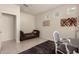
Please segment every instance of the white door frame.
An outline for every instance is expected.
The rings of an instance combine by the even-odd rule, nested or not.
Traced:
[[[16,42],[16,43],[20,43],[20,14],[19,16],[12,14],[4,12],[1,12],[1,16],[2,14],[3,13],[11,15],[14,15],[16,20],[16,36],[15,34],[16,38],[15,36]]]

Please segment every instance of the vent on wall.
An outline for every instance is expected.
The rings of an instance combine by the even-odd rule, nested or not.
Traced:
[[[28,7],[30,7],[26,4],[23,4],[23,6]]]

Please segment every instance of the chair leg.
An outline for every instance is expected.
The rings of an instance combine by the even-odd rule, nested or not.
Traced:
[[[67,53],[68,54],[69,54],[69,50],[67,46],[67,44],[65,44],[66,49]]]
[[[55,52],[57,55],[57,44],[55,42]]]

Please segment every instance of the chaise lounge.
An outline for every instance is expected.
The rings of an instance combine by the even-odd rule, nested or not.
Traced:
[[[21,41],[34,38],[38,38],[40,35],[40,34],[39,30],[34,30],[30,33],[24,33],[21,29],[20,34],[20,41]]]

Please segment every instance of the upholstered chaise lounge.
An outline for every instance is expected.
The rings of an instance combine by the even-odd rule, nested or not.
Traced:
[[[29,39],[35,38],[39,37],[40,33],[39,30],[34,30],[30,33],[24,33],[21,29],[20,34],[20,41],[21,41]]]

